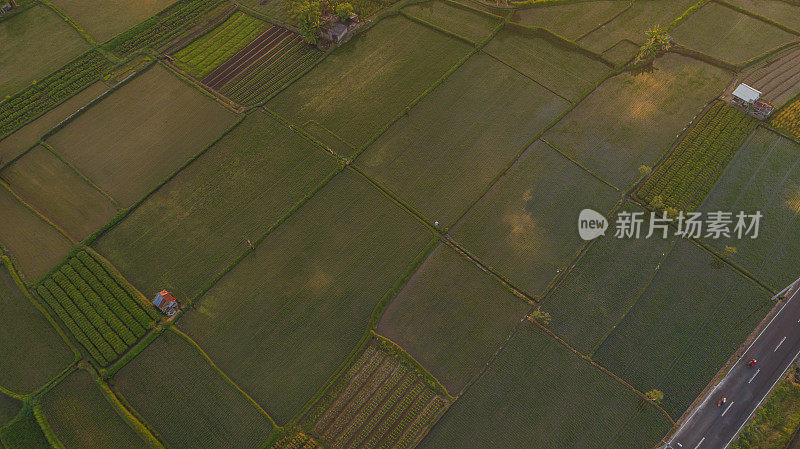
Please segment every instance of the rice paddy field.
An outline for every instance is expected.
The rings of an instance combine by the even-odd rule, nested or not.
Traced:
[[[627,41],[640,45],[647,39],[645,32],[656,25],[667,27],[685,11],[698,2],[694,0],[675,0],[671,1],[649,0],[641,0],[630,3],[629,7],[606,23],[601,24],[589,33],[582,36],[578,39],[578,43],[595,52],[603,52],[611,48],[620,42]]]
[[[419,448],[460,447],[488,447],[505,448],[534,447],[570,448],[637,448],[654,446],[671,425],[669,418],[595,366],[580,357],[533,325],[525,324],[515,334],[484,375],[457,401],[428,435]],[[625,431],[634,423],[636,430],[634,438]]]
[[[632,307],[640,294],[647,286],[674,242],[666,239],[625,239],[609,238],[593,242],[581,259],[565,275],[551,295],[547,297],[541,308],[553,318],[548,327],[582,353],[591,353]],[[627,204],[620,210],[628,212],[644,212],[638,206]]]
[[[567,108],[569,103],[533,81],[485,54],[477,54],[415,107],[414,112],[399,119],[376,141],[370,145],[358,160],[357,165],[431,222],[438,221],[445,225],[452,224],[506,164],[518,153],[548,124]],[[500,122],[485,120],[486,115],[498,115],[508,108],[514,108],[519,113]],[[469,89],[476,78],[485,79],[485,89]],[[429,126],[434,120],[450,129],[452,133],[441,133],[438,128]]]
[[[85,371],[75,371],[45,395],[40,403],[41,410],[47,422],[60,442],[66,447],[75,448],[118,447],[145,449],[149,448],[142,437],[125,422],[104,395],[99,384]]]
[[[727,266],[719,266],[711,262],[716,258],[691,241],[680,239],[670,249],[646,287],[641,292],[631,308],[593,352],[591,357],[610,370],[625,379],[641,391],[656,389],[664,392],[663,407],[674,417],[680,416],[722,365],[769,310],[771,293]]]
[[[516,10],[512,17],[512,21],[528,27],[542,27],[560,36],[573,41],[589,33],[603,24],[613,19],[631,6],[628,2],[613,0],[602,0],[600,1],[570,2],[563,4],[553,3],[538,5],[528,8]]]
[[[113,391],[126,403],[153,429],[153,433],[172,447],[240,448],[257,448],[265,444],[273,426],[269,417],[253,403],[246,394],[220,372],[192,341],[174,330],[167,330],[138,356],[125,366],[113,379]],[[162,419],[166,415],[171,419]]]
[[[552,280],[568,267],[581,249],[584,243],[576,233],[574,227],[575,220],[581,210],[587,207],[608,215],[620,200],[620,192],[589,174],[544,142],[538,141],[530,147],[520,159],[459,221],[453,228],[452,235],[455,240],[478,259],[495,268],[514,285],[534,297],[543,297]],[[581,202],[570,202],[570,198],[581,198]]]
[[[74,240],[82,240],[113,217],[117,211],[115,202],[84,179],[56,155],[43,146],[38,146],[1,170],[0,175],[12,190],[21,200],[64,230]]]
[[[691,405],[770,313],[775,295],[797,278],[800,249],[800,77],[796,1],[598,0],[498,4],[473,0],[356,0],[348,34],[334,45],[290,15],[291,0],[136,0],[21,2],[0,22],[0,185],[0,449],[111,447],[288,449],[421,448],[652,449],[660,446],[692,411]],[[622,239],[612,230],[627,213],[762,212],[758,239],[647,236]],[[739,82],[749,82],[777,107],[768,121],[758,121],[730,100]],[[647,31],[658,24],[679,44],[642,60]],[[602,237],[586,239],[586,208],[611,224]],[[163,289],[179,301],[174,316],[151,303]]]
[[[73,242],[50,222],[26,205],[11,191],[4,185],[0,185],[0,209],[4,214],[4,219],[0,224],[0,244],[17,263],[25,279],[29,281],[35,281],[66,256],[72,247]]]
[[[21,410],[23,404],[17,399],[4,394],[0,394],[0,426],[4,426],[13,420]]]
[[[685,11],[697,2],[693,0],[677,0],[665,2],[658,0],[641,0],[631,3],[630,7],[606,23],[601,24],[591,32],[580,37],[577,42],[595,52],[602,53],[620,42],[630,41],[638,45],[642,45],[647,38],[644,32],[659,24],[666,28]]]
[[[428,23],[471,41],[479,42],[489,37],[491,32],[499,23],[498,18],[482,14],[468,8],[462,8],[459,4],[446,1],[433,0],[422,3],[415,4],[402,9],[403,13],[411,17]]]
[[[314,69],[266,104],[269,109],[297,123],[304,123],[312,120],[334,133],[355,148],[361,148],[418,96],[433,84],[457,62],[468,54],[471,45],[403,17],[390,17],[379,22],[369,31],[352,40],[348,46],[337,49]]]
[[[237,121],[237,116],[196,89],[177,78],[164,67],[157,65],[147,70],[83,113],[46,141],[56,152],[109,195],[123,208],[135,203]]]
[[[795,30],[800,31],[800,5],[780,0],[730,0],[730,3],[739,7],[768,18]]]
[[[694,116],[702,111],[705,105],[727,86],[730,74],[715,66],[682,56],[668,54],[656,61],[652,69],[636,73],[624,73],[606,80],[543,136],[556,147],[575,160],[583,167],[596,173],[604,180],[622,189],[629,187],[638,176],[638,166],[654,164],[668,148]],[[608,128],[615,132],[607,133],[597,131]]]
[[[737,239],[735,233],[731,238],[707,239],[708,244],[722,251],[725,246],[735,247],[735,254],[729,256],[736,263],[778,291],[796,279],[797,249],[800,244],[798,237],[800,206],[800,144],[760,127],[752,136],[714,188],[702,208],[703,211],[728,210],[750,214],[760,211],[763,215],[758,238]]]
[[[716,3],[708,3],[684,22],[677,26],[673,32],[675,40],[683,45],[735,64],[739,64],[789,42],[797,40],[798,36],[775,26]]]
[[[191,300],[221,272],[248,249],[247,240],[256,241],[306,197],[314,192],[338,167],[323,151],[265,113],[259,112],[249,116],[184,170],[149,197],[124,220],[101,236],[94,244],[94,248],[113,262],[131,282],[149,297],[166,287],[181,299]],[[201,228],[204,236],[198,238]]]
[[[190,335],[229,376],[253,396],[279,424],[284,424],[292,418],[347,358],[369,328],[372,314],[382,297],[422,254],[433,238],[431,231],[411,216],[406,214],[374,187],[351,170],[345,170],[310,199],[302,208],[285,220],[227,274],[197,301],[195,308],[180,321],[180,328]]]
[[[8,260],[4,255],[0,261],[0,336],[5,344],[0,347],[0,362],[4,368],[0,373],[0,386],[7,391],[22,395],[32,393],[66,368],[75,359],[75,354],[47,319],[42,310],[38,309],[27,293],[22,291],[14,278],[16,274],[9,271]],[[0,395],[0,402],[6,396]],[[4,423],[0,419],[0,426]]]
[[[0,73],[0,99],[11,95],[44,77],[89,49],[89,44],[54,12],[41,3],[20,13],[0,22],[0,46],[5,49],[0,57],[0,65],[3,69]],[[48,36],[41,40],[40,36]]]
[[[377,327],[377,332],[400,345],[442,382],[451,394],[458,394],[480,371],[484,360],[488,360],[530,308],[529,304],[514,295],[496,279],[491,278],[448,245],[440,245],[408,281],[385,310]],[[465,346],[462,339],[469,334],[470,344]]]
[[[572,102],[578,101],[586,93],[591,91],[612,69],[601,61],[571,50],[550,39],[527,34],[508,27],[498,33],[487,45],[484,49],[487,53],[535,81],[560,96]]]
[[[86,0],[54,0],[53,4],[74,20],[98,42],[104,42],[149,18],[170,5],[175,0],[142,0],[126,1],[112,0],[99,3]]]

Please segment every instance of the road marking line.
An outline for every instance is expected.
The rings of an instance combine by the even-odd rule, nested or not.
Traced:
[[[760,371],[760,369],[758,369],[753,376],[752,376],[748,382],[749,385]]]
[[[783,338],[776,347],[773,352],[777,351],[778,349],[787,338],[785,335]]]
[[[725,446],[723,446],[723,449],[727,448],[729,446],[742,430],[756,411],[761,405],[766,398],[772,391],[778,383],[782,380],[783,376],[786,372],[800,355],[800,351],[799,350],[789,364],[783,371],[781,375],[776,379],[770,388],[765,395],[761,398],[747,417],[742,423],[739,428],[734,434]]]
[[[733,401],[729,404],[731,405],[726,406],[725,410],[722,412],[721,416],[724,416],[727,412],[731,408],[734,403],[734,401]]]
[[[705,439],[705,437],[703,437],[700,441],[695,447],[694,449],[695,449],[699,448],[701,444],[702,444]]]
[[[675,440],[684,429],[688,428],[690,423],[698,412],[705,407],[707,403],[711,400],[712,395],[720,388],[731,375],[734,369],[742,359],[740,356],[734,363],[720,382],[713,386],[711,390],[705,397],[698,406],[695,407],[684,422],[680,426],[670,439],[670,444]],[[800,293],[800,289],[791,294],[766,325],[750,343],[742,354],[746,354],[769,328],[775,320],[795,297]],[[740,427],[732,438],[724,447],[727,448],[746,423],[746,420]],[[774,383],[772,389],[780,381],[783,376],[780,376]],[[786,292],[793,286],[798,283],[800,279],[785,289]],[[757,405],[761,404],[768,394],[763,396]],[[749,419],[755,411],[754,409],[747,418]],[[799,351],[795,358],[800,357],[800,351]],[[772,299],[777,299],[778,294]]]

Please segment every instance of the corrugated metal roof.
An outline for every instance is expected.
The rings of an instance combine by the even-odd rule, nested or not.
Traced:
[[[759,91],[746,84],[742,83],[732,92],[734,96],[743,100],[750,103],[754,102],[760,99],[762,93]]]

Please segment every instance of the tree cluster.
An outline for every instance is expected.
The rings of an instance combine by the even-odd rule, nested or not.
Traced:
[[[335,16],[339,21],[344,21],[350,18],[354,13],[354,9],[351,3],[338,0],[297,0],[289,3],[289,11],[297,26],[302,37],[308,42],[314,44],[318,42],[320,31],[325,23],[324,16],[329,15]]]

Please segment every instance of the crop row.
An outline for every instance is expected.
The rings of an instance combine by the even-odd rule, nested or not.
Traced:
[[[318,449],[320,446],[315,440],[303,432],[299,432],[299,433],[285,437],[279,440],[271,446],[271,449]]]
[[[357,444],[349,444],[351,438],[355,437],[357,442],[367,436],[361,434],[365,426],[370,425],[367,421],[377,410],[380,414],[379,408],[384,404],[391,399],[395,391],[404,386],[407,388],[413,380],[413,376],[408,376],[408,370],[404,366],[398,365],[387,380],[382,384],[375,387],[373,391],[368,394],[368,399],[364,405],[355,414],[352,419],[344,418],[349,422],[344,427],[344,431],[339,435],[335,437],[330,445],[334,449],[339,449],[345,447],[357,447]]]
[[[800,139],[800,98],[791,103],[771,118],[771,125],[776,128],[788,134]]]
[[[756,125],[755,120],[738,110],[719,101],[713,105],[690,130],[678,144],[668,157],[644,183],[637,194],[656,208],[674,208],[678,210],[692,211],[697,209],[705,198],[724,169]]]
[[[201,79],[256,38],[264,28],[264,22],[254,18],[238,12],[221,25],[213,32],[202,37],[183,49],[176,53],[175,57],[186,71],[196,78]]]
[[[422,383],[417,381],[416,376],[409,376],[410,381],[406,381],[392,393],[392,396],[384,404],[378,414],[372,418],[369,424],[360,430],[361,437],[363,444],[359,441],[359,446],[363,448],[371,448],[376,446],[379,441],[390,432],[398,432],[402,431],[396,426],[406,411],[423,390],[424,387]]]
[[[127,56],[138,50],[160,42],[177,32],[198,23],[206,12],[221,2],[221,0],[180,0],[161,13],[113,39],[106,45],[107,49],[120,56]]]
[[[417,421],[422,412],[434,398],[435,394],[430,389],[424,389],[424,384],[419,384],[419,388],[423,388],[421,392],[414,399],[400,421],[385,438],[380,447],[392,447],[399,442],[404,435],[409,433],[412,429],[412,423]],[[372,448],[377,446],[369,440],[365,448]]]
[[[328,447],[335,449],[346,447],[363,448],[391,447],[409,438],[414,439],[422,435],[439,415],[438,411],[448,402],[429,386],[426,378],[417,371],[413,361],[405,359],[402,355],[384,348],[381,340],[376,339],[327,393],[316,407],[326,407],[326,411],[312,410],[303,427],[310,429],[313,435]]]
[[[322,433],[333,421],[350,401],[350,400],[362,387],[368,380],[378,366],[385,361],[385,356],[381,353],[376,351],[374,345],[370,345],[365,353],[359,359],[357,363],[364,361],[363,366],[355,375],[339,382],[344,385],[340,392],[332,392],[327,394],[335,394],[335,399],[332,401],[322,401],[331,403],[321,415],[321,419],[314,421],[310,421],[317,433]],[[366,353],[372,349],[370,354]]]
[[[380,449],[387,447],[394,447],[398,449],[404,449],[412,447],[427,431],[435,422],[443,411],[448,405],[447,401],[439,396],[435,396],[423,411],[412,424],[399,442],[392,446],[382,445]]]
[[[357,418],[358,413],[371,397],[391,374],[396,366],[391,360],[387,359],[377,369],[370,378],[366,385],[357,392],[348,403],[342,412],[336,417],[331,426],[326,429],[325,432],[319,435],[324,441],[334,441],[337,435],[343,434],[352,420]]]
[[[281,44],[270,50],[270,54],[262,59],[262,63],[255,67],[244,72],[232,80],[221,91],[238,103],[246,105],[255,104],[266,99],[296,76],[320,59],[322,55],[319,51],[310,47],[297,36],[293,36],[290,40]]]
[[[37,289],[37,293],[55,312],[75,338],[95,360],[103,366],[112,362],[145,334],[148,328],[153,325],[153,320],[140,300],[129,291],[121,286],[98,261],[86,252],[80,252],[68,260],[41,285]]]
[[[25,89],[16,95],[7,99],[0,104],[0,137],[4,136],[36,118],[72,96],[88,85],[98,80],[105,71],[113,64],[97,51],[91,50],[48,76]]]

